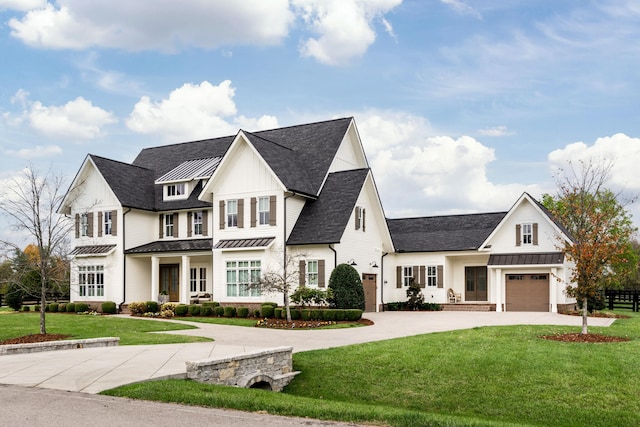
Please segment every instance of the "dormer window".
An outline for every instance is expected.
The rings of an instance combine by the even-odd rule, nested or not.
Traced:
[[[175,183],[173,184],[169,184],[165,185],[165,199],[180,198],[186,198],[187,194],[186,189],[186,183]]]

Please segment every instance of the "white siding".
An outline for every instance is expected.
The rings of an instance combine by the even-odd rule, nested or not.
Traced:
[[[352,124],[345,135],[329,169],[329,173],[340,171],[364,168],[368,167],[357,132]]]

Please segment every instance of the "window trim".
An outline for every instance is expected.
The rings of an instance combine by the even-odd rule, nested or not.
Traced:
[[[533,223],[528,222],[530,223],[522,223],[521,226],[521,241],[522,245],[532,245],[533,243]]]
[[[270,202],[270,196],[262,196],[257,198],[258,225],[263,225],[267,226],[270,225],[270,213],[271,209]]]
[[[79,297],[90,298],[103,298],[105,295],[105,291],[104,287],[105,283],[104,276],[104,265],[82,265],[78,267],[78,293]]]
[[[164,237],[173,237],[175,224],[174,218],[174,214],[165,214],[164,217]]]
[[[196,236],[202,236],[203,234],[203,211],[194,211],[192,214],[192,225],[193,235]]]
[[[112,220],[113,211],[108,210],[103,212],[103,231],[104,235],[112,235],[112,230],[113,218]]]
[[[81,213],[79,217],[80,231],[80,237],[88,237],[89,235],[89,214],[87,213]]]
[[[410,286],[411,281],[414,277],[413,266],[402,266],[402,281],[403,287],[407,287]]]
[[[225,208],[226,212],[225,213],[226,219],[225,224],[227,228],[238,228],[238,208],[239,206],[238,199],[230,199],[226,201]],[[234,211],[230,210],[231,206],[234,206]]]
[[[182,182],[178,183],[164,184],[164,200],[179,199],[184,199],[188,197],[188,187],[187,183]]]
[[[251,288],[248,286],[252,281],[256,281],[262,275],[262,267],[261,260],[241,259],[243,260],[227,260],[225,263],[225,274],[226,296],[240,298],[246,297],[251,298],[259,297],[262,295],[261,290],[255,287]],[[230,284],[230,272],[234,280]]]
[[[306,279],[306,284],[310,286],[319,286],[319,260],[316,259],[306,260],[306,273],[305,271]],[[315,271],[312,271],[311,267],[315,265]]]
[[[425,280],[427,288],[428,287],[437,287],[438,278],[437,265],[427,265],[426,268],[426,275]]]

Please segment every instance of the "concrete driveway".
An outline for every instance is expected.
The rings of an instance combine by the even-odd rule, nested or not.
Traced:
[[[121,385],[153,379],[170,378],[184,378],[186,371],[185,362],[214,357],[229,356],[255,350],[291,345],[296,352],[328,348],[422,334],[478,327],[522,324],[537,325],[566,325],[579,326],[582,322],[580,317],[548,313],[472,312],[386,312],[382,313],[366,313],[365,317],[375,322],[373,326],[345,329],[323,330],[281,330],[227,326],[186,322],[199,328],[170,332],[175,334],[192,335],[213,338],[213,342],[184,344],[146,345],[79,349],[6,356],[0,356],[0,384],[8,384],[87,393],[95,393]],[[614,319],[598,318],[589,318],[589,326],[610,326]]]

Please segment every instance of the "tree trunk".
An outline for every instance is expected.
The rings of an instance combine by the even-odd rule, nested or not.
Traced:
[[[40,334],[46,334],[45,310],[46,300],[46,283],[43,279],[41,282],[40,309],[39,324],[40,322]]]
[[[284,303],[285,307],[286,315],[287,322],[291,322],[291,317],[289,299],[288,292],[286,289],[283,293],[284,299]]]
[[[584,297],[583,301],[582,314],[582,327],[581,334],[585,335],[588,334],[587,322],[588,312],[588,305],[587,307],[588,302],[588,298]]]

